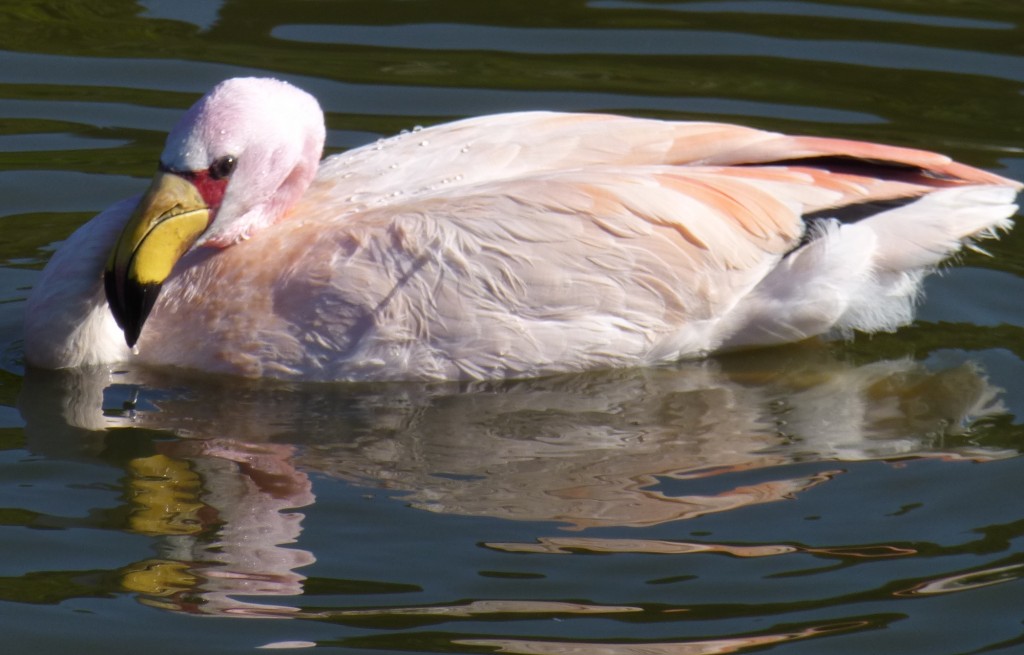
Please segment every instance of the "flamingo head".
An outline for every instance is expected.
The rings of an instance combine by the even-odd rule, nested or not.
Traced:
[[[237,78],[223,81],[194,104],[170,132],[154,180],[132,213],[109,258],[104,278],[108,304],[130,347],[135,344],[163,283],[184,253],[198,247],[227,248],[281,219],[305,192],[316,173],[325,137],[323,114],[314,97],[287,83],[273,79]]]

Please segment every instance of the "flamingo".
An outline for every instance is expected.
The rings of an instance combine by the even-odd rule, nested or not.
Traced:
[[[191,107],[169,133],[155,177],[144,195],[116,203],[78,229],[51,258],[27,301],[24,357],[31,367],[61,368],[134,362],[243,376],[307,380],[491,379],[657,364],[724,351],[798,341],[817,335],[893,330],[911,321],[923,277],[951,255],[1010,228],[1020,183],[922,150],[830,138],[787,135],[715,122],[673,122],[594,114],[529,112],[490,115],[412,131],[321,160],[325,129],[322,111],[313,96],[281,80],[236,77],[220,83]]]

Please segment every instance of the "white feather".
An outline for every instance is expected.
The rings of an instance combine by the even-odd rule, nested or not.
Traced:
[[[835,330],[890,330],[911,321],[922,275],[967,243],[1009,228],[1019,184],[932,153],[867,143],[782,135],[724,124],[667,122],[608,116],[536,112],[483,117],[415,131],[327,159],[316,169],[324,127],[312,97],[283,83],[262,80],[229,80],[199,102],[174,129],[163,156],[165,166],[199,168],[227,152],[239,161],[211,230],[183,257],[165,283],[133,353],[125,347],[101,293],[104,262],[132,208],[132,201],[117,204],[80,229],[51,260],[28,304],[25,356],[31,365],[59,368],[129,360],[235,374],[311,380],[522,377],[599,368],[653,364],[733,348],[794,341]],[[846,226],[828,220],[808,228],[803,218],[847,205],[918,197],[917,201]],[[893,163],[898,171],[924,171],[891,180],[882,166],[879,175],[794,165],[794,158],[819,157]],[[253,101],[270,93],[273,102]]]

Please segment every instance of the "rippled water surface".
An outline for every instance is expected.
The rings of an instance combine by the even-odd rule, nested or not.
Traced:
[[[679,1],[552,2],[175,0],[45,2],[29,0],[0,7],[0,472],[0,628],[4,653],[233,653],[271,647],[336,652],[687,655],[748,651],[783,653],[1024,653],[1024,308],[1024,232],[1019,230],[930,279],[918,323],[896,333],[842,343],[813,343],[671,367],[499,384],[285,385],[136,370],[51,373],[24,369],[20,325],[24,298],[55,245],[102,207],[145,188],[168,129],[181,111],[220,78],[250,74],[283,76],[316,94],[327,112],[329,151],[341,151],[402,129],[482,113],[534,108],[613,112],[678,119],[719,119],[792,132],[861,138],[943,151],[971,164],[1024,180],[1024,4],[1007,0]]]

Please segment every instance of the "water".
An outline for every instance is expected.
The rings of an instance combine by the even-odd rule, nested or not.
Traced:
[[[145,188],[168,127],[197,96],[223,77],[250,74],[283,76],[316,94],[327,110],[331,152],[451,118],[518,109],[609,111],[678,119],[723,119],[792,132],[861,138],[940,150],[972,164],[1024,180],[1024,6],[1002,0],[966,3],[749,1],[657,2],[325,2],[106,0],[59,4],[23,1],[0,9],[0,511],[0,620],[6,653],[234,653],[269,647],[337,652],[685,655],[753,650],[777,653],[930,653],[1024,652],[1024,501],[1020,500],[1024,413],[1024,234],[1019,230],[930,280],[919,322],[897,333],[839,343],[812,343],[673,367],[495,384],[297,386],[148,371],[25,371],[19,321],[25,296],[55,244],[102,207]]]

